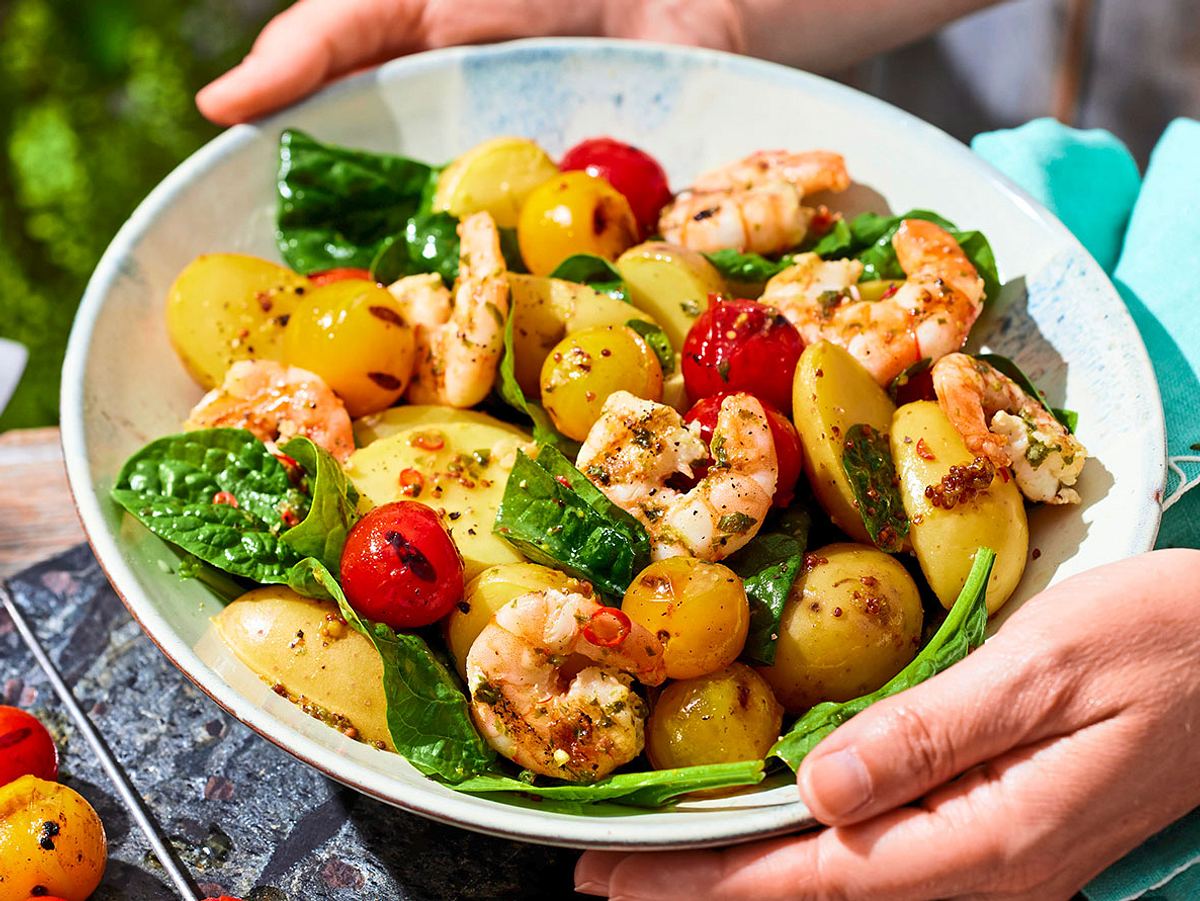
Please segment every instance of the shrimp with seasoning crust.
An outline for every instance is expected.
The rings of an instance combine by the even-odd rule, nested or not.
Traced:
[[[264,442],[284,441],[297,436],[307,437],[344,463],[355,448],[351,421],[343,403],[318,375],[303,369],[267,360],[242,360],[232,364],[226,373],[222,385],[208,392],[193,409],[183,426],[185,430],[217,428],[244,428]]]
[[[863,267],[859,260],[822,260],[815,254],[799,255],[791,266],[768,281],[760,300],[778,308],[798,330],[808,345],[825,340],[843,347],[863,365],[880,384],[885,385],[910,366],[924,359],[936,360],[961,348],[983,307],[983,281],[955,239],[937,224],[923,220],[905,219],[891,240],[899,263],[908,278],[875,302],[861,299],[856,286]]]
[[[457,225],[461,243],[459,274],[452,297],[437,275],[409,276],[388,287],[405,308],[405,318],[414,325],[416,356],[413,375],[405,396],[411,403],[444,405],[459,408],[468,408],[482,401],[491,391],[503,350],[504,330],[510,306],[506,264],[501,251],[497,226],[489,213],[479,212],[468,216]]]
[[[1056,505],[1080,503],[1081,497],[1073,487],[1087,460],[1087,450],[1039,401],[987,362],[961,353],[954,353],[940,359],[932,368],[932,380],[939,404],[962,437],[969,451],[985,457],[999,468],[1011,465],[1018,486],[1028,500]]]
[[[757,533],[770,508],[778,477],[778,456],[761,402],[747,394],[732,394],[721,403],[711,443],[712,466],[693,488],[685,493],[668,486],[668,481],[678,473],[691,479],[695,465],[709,461],[710,451],[698,434],[698,426],[686,427],[677,410],[621,391],[610,395],[577,456],[577,468],[616,504],[640,520],[649,532],[653,560],[686,555],[710,562],[724,559],[745,545]]]
[[[822,191],[844,191],[850,183],[843,156],[827,151],[792,153],[785,151],[759,151],[739,161],[704,174],[662,211],[658,227],[666,241],[698,251],[709,252],[727,248],[764,254],[786,251],[803,241],[818,210],[802,204],[803,198]]]
[[[473,717],[488,743],[501,754],[532,772],[576,782],[593,782],[636,757],[644,747],[645,702],[631,688],[634,677],[648,685],[660,685],[666,678],[663,647],[656,637],[615,608],[606,607],[589,594],[549,589],[522,595],[500,608],[472,644],[465,663]]]

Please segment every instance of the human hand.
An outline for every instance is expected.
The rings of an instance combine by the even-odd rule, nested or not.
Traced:
[[[221,125],[244,121],[283,106],[346,74],[405,54],[438,47],[548,35],[598,35],[697,45],[733,51],[744,50],[739,15],[734,0],[572,0],[565,2],[541,2],[537,0],[301,0],[268,23],[244,61],[202,90],[195,98],[202,114]]]
[[[587,851],[576,867],[578,890],[622,899],[929,898],[1068,898],[1092,877],[1151,835],[1200,804],[1200,745],[1195,738],[1200,726],[1200,550],[1168,550],[1109,565],[1066,580],[1027,603],[984,646],[943,674],[862,712],[823,741],[802,764],[798,777],[802,797],[828,830],[717,851],[630,854]]]

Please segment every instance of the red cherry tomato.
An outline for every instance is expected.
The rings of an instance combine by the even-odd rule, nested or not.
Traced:
[[[777,309],[753,300],[723,300],[712,294],[709,308],[694,322],[685,339],[682,349],[682,373],[689,398],[694,402],[724,391],[745,391],[767,402],[786,414],[791,412],[793,373],[804,345],[799,333]]]
[[[5,785],[24,775],[30,775],[49,781],[56,781],[58,770],[58,756],[55,744],[45,727],[34,717],[25,711],[11,706],[0,706],[0,785]]]
[[[628,200],[638,224],[643,239],[656,231],[660,211],[672,198],[665,172],[656,160],[642,150],[611,138],[604,137],[584,140],[567,151],[560,163],[561,171],[582,170],[605,180]]]
[[[789,419],[768,403],[760,400],[765,411],[775,447],[778,461],[778,480],[773,502],[774,506],[782,508],[787,507],[793,499],[795,486],[802,470],[803,453],[797,431]],[[707,397],[695,404],[685,417],[685,423],[699,423],[702,440],[710,444],[721,404],[725,398],[737,392],[727,391]],[[702,477],[704,472],[696,472],[697,477]]]
[[[363,617],[384,623],[396,629],[409,629],[431,624],[446,615],[463,596],[464,574],[462,558],[438,516],[430,507],[415,501],[400,501],[374,508],[355,525],[347,537],[340,563],[342,584],[350,605]]]
[[[347,268],[336,268],[313,273],[308,276],[311,283],[316,286],[320,286],[345,280],[362,280],[375,283],[375,280],[367,269],[345,267]]]

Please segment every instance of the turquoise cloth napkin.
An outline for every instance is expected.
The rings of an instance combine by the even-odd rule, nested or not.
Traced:
[[[1191,261],[1200,242],[1200,123],[1180,118],[1167,129],[1153,153],[1145,178],[1140,180],[1135,162],[1123,144],[1108,132],[1073,130],[1046,118],[1015,129],[978,135],[972,148],[1040,200],[1065,223],[1112,276],[1139,329],[1153,363],[1162,395],[1167,429],[1169,470],[1158,547],[1200,547],[1200,291]],[[1169,901],[1200,900],[1200,811],[1196,811],[1158,834],[1093,880],[1083,891],[1093,901],[1123,901],[1135,898]]]

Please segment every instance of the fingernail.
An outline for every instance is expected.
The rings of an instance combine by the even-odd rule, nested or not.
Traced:
[[[596,881],[589,880],[576,883],[575,890],[577,893],[600,896],[607,896],[608,892],[608,888],[607,884]]]
[[[850,815],[864,807],[871,799],[871,787],[869,775],[859,756],[852,749],[846,748],[819,757],[804,769],[805,795],[819,813],[834,817]]]

